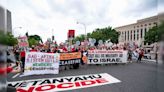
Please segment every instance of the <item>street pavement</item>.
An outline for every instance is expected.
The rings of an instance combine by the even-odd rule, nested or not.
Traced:
[[[107,65],[88,65],[80,66],[80,68],[79,69],[75,69],[61,70],[59,74],[55,75],[38,75],[32,76],[20,77],[21,74],[9,74],[7,78],[9,82],[15,81],[19,81],[35,79],[53,78],[60,77],[71,76],[86,75],[90,74],[107,73],[120,80],[122,82],[118,83],[110,84],[100,86],[85,88],[73,90],[65,91],[66,92],[164,92],[164,65],[160,64],[156,64],[155,62],[148,62],[149,61],[145,62],[137,63],[135,62],[127,64]]]

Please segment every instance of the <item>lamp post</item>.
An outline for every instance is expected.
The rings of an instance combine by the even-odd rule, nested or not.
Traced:
[[[87,40],[86,28],[86,25],[84,23],[78,22],[76,23],[79,24],[80,24],[84,26],[85,32],[85,40]]]
[[[55,39],[54,34],[54,29],[52,29],[52,43]]]
[[[14,31],[19,28],[20,29],[22,29],[22,27],[15,27],[12,29],[12,33],[14,36]]]

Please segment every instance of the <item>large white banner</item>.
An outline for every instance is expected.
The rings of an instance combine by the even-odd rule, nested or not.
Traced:
[[[59,59],[59,54],[50,53],[34,52],[28,52],[26,53],[25,64],[25,68],[24,75],[28,75],[43,74],[58,74],[59,72],[59,61],[60,57]]]
[[[86,63],[91,64],[101,64],[116,63],[127,63],[127,51],[119,50],[89,50],[88,53],[88,62]]]
[[[42,79],[30,80],[18,81],[14,82],[10,82],[9,81],[8,86],[11,86],[17,88],[17,92],[54,92],[70,90],[84,88],[98,86],[100,86],[108,84],[117,83],[121,82],[121,81],[110,75],[106,73],[103,73],[99,74],[94,74],[86,75],[72,76],[56,78]]]

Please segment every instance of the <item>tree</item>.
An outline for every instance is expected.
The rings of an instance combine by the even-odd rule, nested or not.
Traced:
[[[16,45],[18,42],[16,38],[13,38],[15,37],[11,34],[13,33],[7,32],[6,37],[6,41],[7,45],[12,46]]]
[[[159,37],[159,41],[164,41],[164,21],[161,21],[161,23],[158,28],[159,32],[158,30]]]
[[[73,40],[73,42],[80,41],[84,41],[85,39],[85,35],[81,34],[83,35],[76,36]]]
[[[30,48],[31,47],[33,46],[31,45],[38,45],[38,41],[33,38],[29,38],[28,40]]]
[[[28,36],[28,39],[34,38],[36,41],[43,43],[42,38],[38,35],[32,35]]]
[[[0,30],[0,44],[6,45],[6,40],[5,42],[6,38],[5,40],[5,34],[3,30]]]
[[[148,43],[152,44],[152,43],[161,41],[163,39],[164,33],[164,22],[160,22],[162,23],[158,26],[155,26],[150,29],[149,30],[146,34],[144,38],[145,38],[145,42]]]
[[[145,37],[145,42],[148,43],[153,43],[158,41],[158,36],[157,32],[158,34],[157,30],[158,32],[158,28],[159,27],[155,26],[150,29],[149,30],[146,34]]]
[[[38,35],[30,35],[29,37],[28,35],[28,40],[30,48],[32,45],[37,45],[41,42],[42,44],[43,42],[40,36]]]
[[[108,27],[104,28],[100,28],[102,29],[98,28],[91,33],[89,33],[87,34],[87,38],[93,38],[97,40],[97,41],[100,40],[107,41],[105,40],[111,39],[111,42],[114,43],[118,43],[119,33],[120,32],[118,32],[114,29],[111,28],[113,27]],[[78,38],[79,42],[80,40],[84,40],[84,35],[82,35],[75,37],[76,41]]]
[[[7,32],[5,35],[4,31],[0,31],[0,43],[5,45],[12,46],[16,45],[18,43],[16,37],[15,39],[11,32]]]

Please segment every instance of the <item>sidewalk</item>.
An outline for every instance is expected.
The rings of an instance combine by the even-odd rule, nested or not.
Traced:
[[[156,60],[150,59],[142,59],[142,61],[145,61],[156,62]]]
[[[157,60],[149,59],[142,59],[142,61],[148,62],[152,62],[160,64],[163,64],[163,61],[161,60],[155,61]]]

